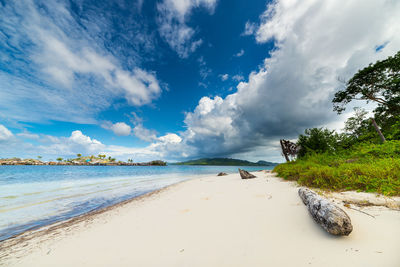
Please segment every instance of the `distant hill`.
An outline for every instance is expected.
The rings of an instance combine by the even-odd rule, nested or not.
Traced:
[[[252,162],[244,160],[235,159],[227,158],[201,158],[203,159],[191,160],[183,162],[173,163],[170,165],[204,165],[225,166],[274,166],[278,164],[276,163],[261,160],[257,162]]]

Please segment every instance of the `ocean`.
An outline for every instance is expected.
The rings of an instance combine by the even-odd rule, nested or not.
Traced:
[[[84,214],[88,212],[115,204],[182,181],[208,175],[216,175],[220,172],[233,173],[239,168],[251,171],[265,169],[272,169],[272,167],[234,166],[185,166],[171,165],[169,166],[0,166],[0,241],[7,239],[28,230],[36,228]]]

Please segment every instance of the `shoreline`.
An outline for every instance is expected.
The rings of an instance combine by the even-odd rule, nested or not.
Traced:
[[[272,251],[280,248],[269,243],[271,236],[275,236],[275,242],[281,243],[283,238],[291,239],[303,234],[292,228],[307,228],[312,237],[293,243],[306,242],[322,242],[342,244],[352,239],[356,242],[353,247],[362,246],[356,240],[362,238],[372,239],[358,234],[360,227],[356,221],[369,224],[374,220],[358,212],[346,209],[351,218],[355,218],[355,232],[348,237],[340,238],[329,236],[314,223],[298,197],[296,183],[281,179],[265,172],[252,172],[259,177],[248,181],[242,181],[237,173],[221,177],[207,176],[182,181],[125,201],[66,220],[28,231],[0,242],[0,265],[15,266],[25,266],[24,262],[35,262],[29,266],[50,266],[43,263],[47,261],[58,260],[59,266],[68,266],[77,263],[79,267],[79,257],[83,257],[90,262],[89,266],[97,266],[100,259],[105,264],[112,256],[105,251],[106,256],[99,255],[99,259],[93,258],[94,254],[84,256],[75,251],[72,255],[70,250],[88,243],[95,250],[108,244],[98,244],[97,238],[107,240],[111,250],[118,248],[118,253],[126,252],[127,242],[138,250],[143,250],[144,255],[156,254],[153,250],[164,253],[168,249],[162,246],[176,241],[169,239],[185,240],[186,246],[183,251],[172,252],[162,255],[166,266],[174,265],[171,256],[180,258],[185,251],[199,246],[210,253],[208,244],[204,246],[203,242],[217,242],[222,250],[220,257],[213,256],[200,262],[209,266],[231,266],[223,258],[232,253],[224,247],[230,243],[236,244],[236,238],[241,239],[247,247],[252,247],[255,241],[253,249],[261,254],[256,255],[246,249],[256,260],[240,255],[236,266],[260,266],[266,263],[277,263],[275,258],[271,261],[264,257],[260,250],[264,246]],[[366,211],[375,213],[380,224],[386,222],[381,220],[379,216],[386,216],[400,220],[400,213],[380,207],[365,207]],[[148,226],[148,224],[155,226],[160,219],[165,221],[166,227],[172,233],[166,233]],[[196,231],[208,231],[199,235],[197,243],[185,239],[187,235],[196,235]],[[368,256],[382,260],[382,254],[387,257],[388,250],[383,250],[383,253],[373,253]],[[283,212],[285,220],[279,220],[264,213],[268,210],[278,216]],[[296,212],[300,225],[291,224],[291,212]],[[196,260],[201,254],[192,255],[184,260]],[[213,225],[206,222],[218,218],[228,224],[215,221]],[[129,259],[143,264],[143,257],[138,254],[139,259]],[[233,236],[223,234],[228,229],[237,234]],[[286,198],[290,199],[289,206],[281,207]],[[192,211],[201,210],[201,216],[191,215]],[[220,243],[219,235],[225,236],[226,242]],[[245,249],[233,246],[232,249],[237,252]],[[204,235],[216,240],[202,240]],[[294,244],[284,242],[290,249]],[[132,239],[124,237],[133,233]],[[126,261],[120,266],[130,266]],[[399,242],[390,245],[400,247]],[[117,227],[120,223],[124,223],[124,227]],[[305,262],[296,266],[307,266]],[[185,223],[189,216],[195,216]],[[355,264],[342,266],[362,266]],[[292,211],[286,214],[286,208]],[[143,228],[143,233],[136,228]],[[210,230],[214,235],[208,236]],[[188,266],[182,263],[177,266]],[[257,220],[263,221],[261,226]],[[153,229],[149,233],[145,229]],[[366,242],[370,246],[377,245]],[[117,238],[117,232],[122,235]],[[159,234],[151,233],[155,230]],[[155,261],[149,258],[150,263]],[[175,213],[174,208],[179,208]],[[269,232],[270,227],[274,232]],[[273,208],[264,211],[268,207]],[[353,249],[349,247],[347,252]],[[284,230],[279,230],[283,226]]]
[[[108,206],[97,208],[79,215],[72,217],[68,219],[64,219],[46,225],[36,226],[2,240],[0,240],[0,252],[3,247],[2,244],[11,240],[12,239],[17,239],[25,235],[34,235],[27,238],[21,238],[25,241],[36,237],[36,234],[40,235],[39,232],[46,231],[42,234],[47,234],[49,231],[56,230],[65,226],[67,227],[72,225],[76,223],[79,223],[87,219],[91,219],[90,217],[99,215],[105,213],[114,209],[122,206],[134,201],[141,201],[149,197],[150,197],[177,185],[194,179],[200,179],[203,177],[195,177],[197,178],[192,178],[169,185],[162,188],[158,189],[139,195],[130,198]],[[0,261],[1,259],[1,253],[0,255]]]

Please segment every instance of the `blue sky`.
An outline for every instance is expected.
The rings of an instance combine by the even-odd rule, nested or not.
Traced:
[[[282,161],[278,144],[279,138],[294,138],[306,128],[324,126],[339,129],[352,110],[340,117],[333,113],[330,101],[334,92],[342,86],[337,77],[348,79],[358,70],[369,63],[396,53],[400,46],[399,27],[400,7],[397,1],[370,1],[352,0],[344,5],[333,1],[290,1],[286,0],[268,1],[211,0],[55,1],[1,1],[0,6],[0,157],[35,157],[39,155],[51,160],[57,156],[70,157],[77,153],[88,154],[105,153],[121,159],[132,158],[138,162],[158,158],[171,161],[208,156],[240,158],[254,160]]]

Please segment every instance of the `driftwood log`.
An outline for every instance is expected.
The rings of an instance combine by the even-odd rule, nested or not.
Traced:
[[[246,171],[239,168],[238,170],[239,170],[240,175],[242,179],[248,179],[255,178],[257,177],[253,175]]]
[[[300,197],[304,203],[307,207],[314,220],[324,228],[328,233],[335,235],[349,235],[353,229],[350,218],[343,210],[328,200],[320,196],[313,191],[307,188],[300,188],[298,192]]]
[[[290,158],[294,159],[297,155],[299,151],[300,148],[294,143],[288,140],[282,139],[281,138],[280,143],[282,149],[282,153],[285,158],[287,162],[290,162]]]
[[[219,172],[217,176],[224,176],[228,175],[228,174],[224,172],[220,172],[220,174]]]

